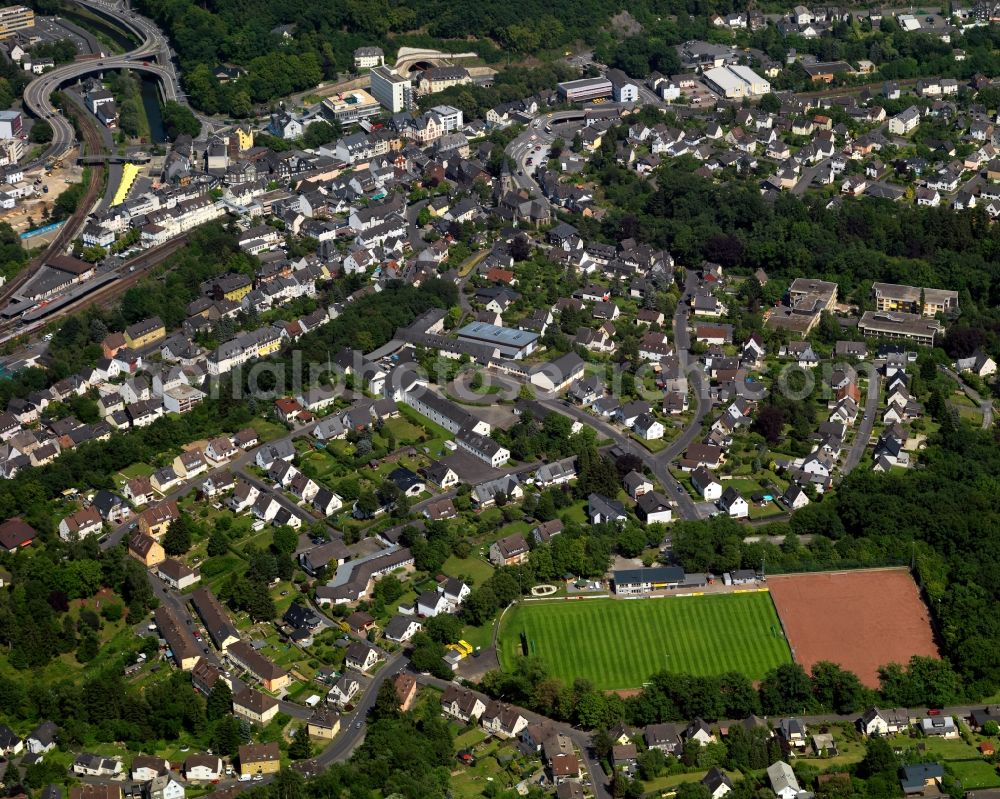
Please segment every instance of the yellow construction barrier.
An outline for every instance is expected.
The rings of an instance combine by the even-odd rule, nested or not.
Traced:
[[[141,171],[141,169],[138,165],[130,163],[124,163],[123,168],[122,180],[116,191],[110,206],[117,206],[125,201],[137,178]]]

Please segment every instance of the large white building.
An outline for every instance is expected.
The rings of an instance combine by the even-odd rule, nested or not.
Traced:
[[[370,70],[370,93],[384,107],[392,113],[398,113],[410,107],[412,103],[412,87],[408,78],[400,75],[392,68],[384,66],[376,66]]]
[[[904,135],[911,132],[916,129],[920,122],[921,116],[919,109],[914,106],[911,106],[889,120],[888,127],[889,132],[896,135]]]
[[[460,109],[447,105],[438,105],[430,109],[430,113],[436,115],[440,122],[440,126],[443,136],[461,130],[464,124],[464,118],[463,113]]]
[[[567,102],[585,102],[601,98],[610,98],[613,93],[613,86],[611,81],[604,77],[593,77],[567,81],[558,84],[558,90],[561,97]]]
[[[704,72],[703,76],[711,88],[728,99],[741,99],[761,96],[770,93],[771,89],[769,81],[761,77],[748,67],[740,65],[728,65],[713,68]]]
[[[368,46],[370,47],[359,47],[354,52],[354,61],[355,67],[360,69],[365,68],[370,69],[384,64],[384,53],[381,47]]]

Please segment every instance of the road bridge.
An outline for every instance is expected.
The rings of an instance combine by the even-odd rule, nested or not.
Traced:
[[[63,157],[74,146],[76,139],[74,128],[66,117],[53,107],[50,96],[61,87],[77,81],[87,76],[115,69],[129,69],[155,76],[159,80],[163,100],[185,101],[173,63],[167,39],[153,22],[130,11],[119,3],[99,0],[73,0],[78,4],[119,24],[138,38],[140,43],[130,52],[95,60],[73,62],[49,71],[29,83],[24,92],[24,107],[36,117],[47,121],[52,127],[53,137],[47,148],[24,169],[31,169],[51,160]]]

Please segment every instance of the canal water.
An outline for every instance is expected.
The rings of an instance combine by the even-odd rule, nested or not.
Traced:
[[[159,91],[157,79],[150,75],[140,73],[141,83],[141,94],[143,105],[149,124],[152,143],[157,144],[167,142],[159,101]]]

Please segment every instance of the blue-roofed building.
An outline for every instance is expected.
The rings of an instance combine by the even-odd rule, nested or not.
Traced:
[[[473,322],[461,328],[458,332],[458,340],[480,344],[495,348],[501,357],[516,359],[522,359],[535,350],[539,335],[531,331],[508,328],[481,322]]]
[[[944,775],[943,765],[936,763],[922,763],[903,766],[900,782],[906,796],[922,795],[927,791],[934,793],[939,793],[940,782]]]

